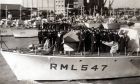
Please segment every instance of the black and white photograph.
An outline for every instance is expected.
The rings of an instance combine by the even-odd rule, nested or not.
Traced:
[[[0,84],[140,84],[140,0],[0,0]]]

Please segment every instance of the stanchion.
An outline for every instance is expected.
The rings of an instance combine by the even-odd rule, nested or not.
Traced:
[[[137,56],[139,56],[139,54],[140,48],[139,50],[140,46],[139,45],[139,48],[137,50]]]
[[[127,56],[126,53],[127,55],[126,46],[125,48],[125,56]]]
[[[139,56],[139,47],[137,51],[137,56]]]
[[[100,56],[100,51],[98,46],[98,56]]]
[[[84,57],[86,55],[85,48],[85,41],[84,44]]]
[[[71,56],[71,51],[68,51],[69,56]]]
[[[35,55],[37,55],[37,46],[35,46]]]
[[[0,29],[0,33],[1,41],[1,50],[3,46],[2,45],[4,42],[4,46],[5,45],[7,49],[9,49],[7,45],[5,43],[2,38],[1,31]]]
[[[2,39],[1,30],[0,30],[1,42],[1,50],[2,48]]]
[[[137,56],[139,56],[139,52],[137,50]]]

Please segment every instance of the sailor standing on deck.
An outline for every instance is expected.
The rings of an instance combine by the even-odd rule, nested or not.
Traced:
[[[94,31],[91,35],[91,53],[92,55],[94,51],[95,53],[96,45],[96,39]]]
[[[64,45],[64,38],[63,40],[64,33],[61,31],[60,30],[57,34],[56,44],[57,48],[57,52],[58,50],[59,54],[62,54],[64,50],[63,43]]]
[[[43,47],[44,50],[48,50],[50,47],[50,41],[47,37]]]
[[[119,44],[119,48],[120,54],[123,54],[125,51],[125,55],[127,53],[128,45],[128,43],[130,39],[127,34],[128,33],[124,32],[122,33],[124,34],[120,35]]]
[[[38,35],[39,44],[43,44],[43,39],[44,35],[43,37],[43,31],[41,30],[39,30]]]
[[[85,31],[83,30],[80,31],[79,39],[80,39],[78,47],[78,52],[83,52],[85,48]]]
[[[106,42],[102,41],[102,43],[106,45],[111,47],[110,52],[111,56],[112,56],[117,52],[118,48],[118,42],[113,41],[109,42]]]
[[[0,26],[2,29],[4,22],[3,20],[0,20]]]

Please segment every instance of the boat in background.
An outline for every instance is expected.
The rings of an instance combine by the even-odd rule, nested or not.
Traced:
[[[36,29],[13,29],[12,32],[13,32],[13,36],[16,37],[37,37],[38,35],[38,30]]]
[[[108,25],[108,29],[120,29],[120,24],[118,23],[109,23],[111,24],[106,24]]]
[[[13,34],[12,30],[10,29],[12,28],[0,28],[0,35],[5,36],[12,36]]]

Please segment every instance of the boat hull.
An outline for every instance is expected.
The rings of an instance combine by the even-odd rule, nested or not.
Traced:
[[[93,28],[91,27],[95,28],[99,28],[101,25],[101,23],[85,23],[85,26],[89,28]]]
[[[5,36],[12,36],[13,34],[12,30],[9,28],[0,28],[0,35]]]
[[[38,30],[36,29],[14,29],[13,32],[14,37],[34,37],[38,36]]]
[[[3,56],[10,67],[15,74],[18,80],[70,80],[89,79],[101,79],[112,78],[125,77],[140,76],[140,57],[136,56],[132,56],[116,57],[78,57],[52,56],[37,55],[33,55],[17,53],[2,51],[1,52],[2,56]]]

